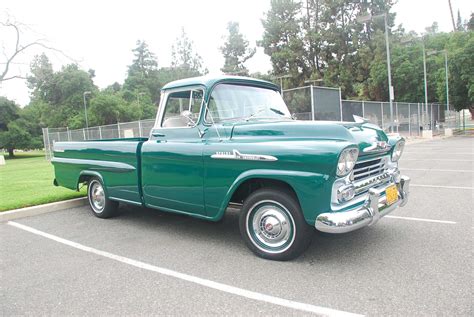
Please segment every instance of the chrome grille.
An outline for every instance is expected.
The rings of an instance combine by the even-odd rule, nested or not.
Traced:
[[[353,173],[354,181],[357,181],[382,174],[386,169],[386,159],[381,157],[373,159],[367,160],[365,161],[357,162],[354,168]]]

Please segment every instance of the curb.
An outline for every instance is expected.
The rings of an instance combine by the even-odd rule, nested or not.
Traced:
[[[69,200],[56,202],[35,206],[0,212],[0,222],[4,222],[16,219],[33,216],[60,210],[77,207],[83,206],[87,204],[87,197],[82,197]]]

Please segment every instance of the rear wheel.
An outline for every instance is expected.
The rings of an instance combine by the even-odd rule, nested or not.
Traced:
[[[116,213],[118,208],[119,202],[108,199],[102,182],[99,178],[95,177],[89,181],[88,188],[88,198],[92,213],[97,217],[102,218],[108,218],[113,217]]]
[[[244,202],[240,216],[239,223],[241,234],[246,244],[254,253],[260,257],[272,260],[290,260],[299,256],[307,249],[311,242],[314,231],[306,222],[303,216],[299,205],[293,196],[283,191],[271,189],[260,189],[249,196]]]

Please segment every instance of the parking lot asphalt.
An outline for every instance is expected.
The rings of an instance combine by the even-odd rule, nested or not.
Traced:
[[[238,211],[229,211],[222,223],[211,223],[188,217],[122,205],[119,217],[106,220],[94,218],[86,207],[59,211],[0,224],[0,302],[2,315],[188,315],[192,314],[267,315],[341,314],[345,312],[366,315],[473,315],[473,263],[474,137],[455,137],[407,145],[400,165],[402,172],[412,178],[411,197],[407,206],[396,210],[373,227],[342,235],[315,234],[313,244],[303,256],[291,262],[274,262],[257,258],[245,246],[238,231]]]

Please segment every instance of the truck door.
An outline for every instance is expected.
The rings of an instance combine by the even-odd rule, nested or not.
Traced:
[[[158,116],[149,141],[145,142],[142,148],[142,182],[144,201],[148,207],[157,208],[167,211],[205,215],[203,188],[203,161],[202,156],[203,144],[197,124],[203,99],[203,89],[198,87],[194,88],[185,87],[185,89],[171,90],[163,94]]]

